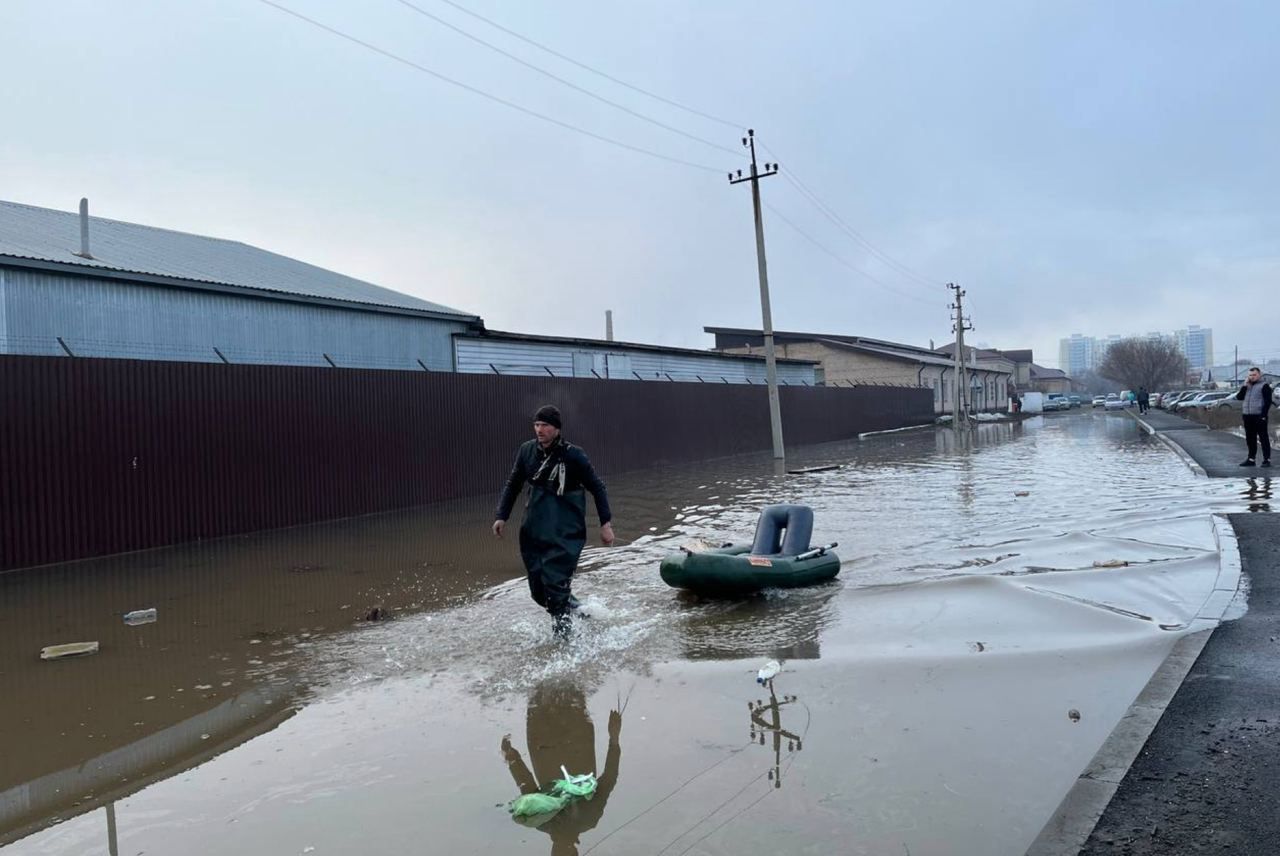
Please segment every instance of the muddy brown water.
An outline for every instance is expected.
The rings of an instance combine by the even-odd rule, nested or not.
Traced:
[[[760,455],[610,478],[621,547],[588,549],[574,590],[599,612],[563,645],[525,593],[514,541],[489,536],[491,498],[0,576],[0,838],[14,854],[165,853],[701,853],[830,852],[835,841],[848,853],[1022,853],[1176,639],[1196,624],[1219,567],[1209,514],[1221,510],[1270,510],[1270,482],[1196,480],[1179,460],[1121,415],[1081,412],[979,428],[971,438],[933,428],[796,451],[788,468],[840,464],[840,469],[789,476]],[[844,568],[837,584],[729,602],[701,602],[666,589],[655,571],[661,556],[693,538],[748,540],[760,506],[795,500],[815,506],[815,542],[839,541]],[[599,792],[539,825],[513,823],[503,806],[523,790],[547,785],[561,768],[600,776]],[[99,655],[49,664],[36,656],[49,643],[100,640]],[[767,658],[781,658],[785,671],[766,689],[753,675]],[[157,623],[127,628],[122,612],[155,606]],[[365,620],[375,606],[390,620]]]

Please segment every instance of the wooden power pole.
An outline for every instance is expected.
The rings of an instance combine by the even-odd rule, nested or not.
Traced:
[[[759,179],[777,174],[778,167],[777,163],[765,163],[763,172],[758,171],[754,141],[754,131],[749,129],[742,141],[744,146],[749,148],[751,157],[750,174],[744,177],[741,170],[729,174],[729,184],[751,183],[762,316],[762,325],[773,451],[774,459],[783,459],[785,454],[783,440],[777,377],[776,357],[769,296]]]
[[[966,292],[957,284],[948,283],[947,287],[955,293],[954,303],[950,307],[954,312],[952,329],[956,336],[955,343],[955,390],[953,412],[953,425],[969,425],[968,386],[964,340],[964,331],[973,329],[969,319],[964,316],[963,305],[963,298]]]

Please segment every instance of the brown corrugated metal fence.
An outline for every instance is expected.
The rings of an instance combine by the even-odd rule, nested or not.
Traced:
[[[541,403],[556,403],[564,413],[567,437],[587,449],[602,474],[761,450],[770,447],[766,393],[762,386],[573,379],[0,355],[0,571],[406,507],[497,490],[518,444],[530,435],[530,415]],[[849,438],[861,432],[925,423],[933,418],[931,391],[888,387],[782,388],[785,439],[790,446]]]

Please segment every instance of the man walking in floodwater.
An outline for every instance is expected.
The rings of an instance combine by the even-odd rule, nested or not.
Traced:
[[[571,593],[571,579],[586,540],[586,491],[593,495],[601,527],[601,539],[607,547],[615,541],[606,489],[583,450],[564,441],[561,435],[561,414],[555,406],[545,405],[535,413],[533,424],[535,436],[520,447],[505,485],[492,528],[495,536],[500,537],[525,482],[530,484],[530,494],[520,532],[520,549],[532,598],[552,615],[554,633],[563,638],[570,634],[570,615],[578,603]]]
[[[1246,382],[1237,393],[1235,398],[1242,401],[1242,419],[1246,437],[1248,457],[1240,466],[1251,467],[1256,465],[1257,445],[1261,444],[1263,458],[1262,467],[1270,467],[1271,448],[1267,421],[1273,393],[1271,385],[1262,381],[1261,370],[1256,366],[1249,369]]]

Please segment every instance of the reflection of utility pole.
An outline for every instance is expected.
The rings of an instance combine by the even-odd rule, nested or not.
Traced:
[[[964,344],[964,331],[973,329],[969,319],[963,315],[963,297],[966,292],[959,286],[953,283],[948,283],[947,287],[955,292],[955,301],[950,307],[954,312],[952,329],[955,334],[956,380],[955,403],[953,413],[954,425],[967,425],[969,418],[967,403],[968,385]]]
[[[743,177],[741,169],[729,174],[729,184],[751,182],[760,291],[761,297],[763,335],[773,451],[774,459],[784,458],[784,450],[777,379],[777,372],[767,275],[759,179],[777,174],[778,164],[765,163],[765,172],[758,172],[754,142],[754,131],[749,129],[748,136],[743,138],[743,146],[749,147],[751,155],[750,175]]]
[[[783,736],[788,739],[788,753],[802,750],[802,741],[800,737],[781,728],[780,718],[782,706],[796,702],[798,697],[787,694],[781,702],[777,699],[771,680],[768,685],[770,693],[770,703],[759,701],[754,704],[749,703],[752,723],[751,738],[754,742],[758,735],[761,746],[765,744],[765,732],[772,732],[775,763],[768,776],[769,780],[773,781],[775,788],[781,788],[781,748]],[[764,716],[766,712],[771,713],[771,721],[766,723]]]

